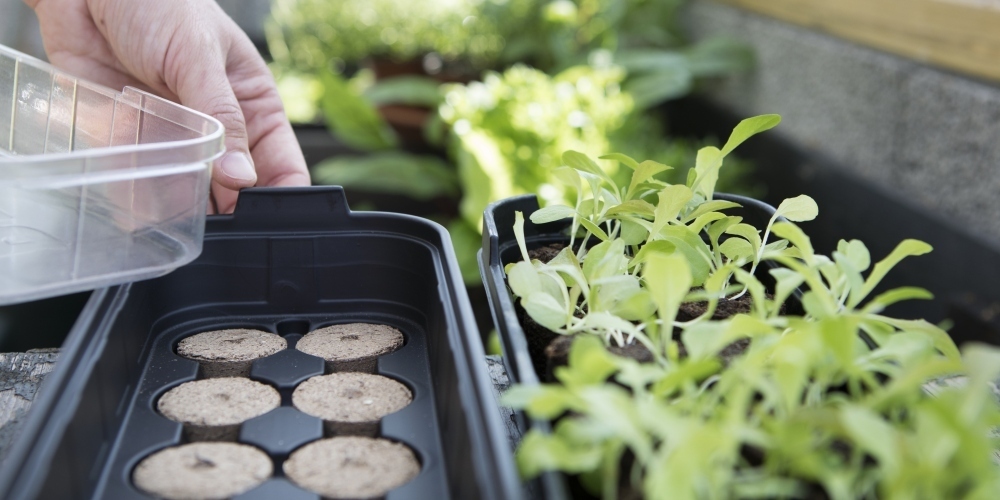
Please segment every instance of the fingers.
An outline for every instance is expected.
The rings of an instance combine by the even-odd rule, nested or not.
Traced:
[[[234,93],[239,101],[246,120],[249,145],[257,168],[259,186],[302,186],[311,184],[303,154],[285,113],[273,77],[248,38],[240,31],[229,54],[230,79]]]
[[[220,121],[225,128],[225,139],[226,153],[216,162],[213,171],[213,182],[227,189],[234,190],[255,185],[258,181],[251,154],[243,111],[227,76],[226,57],[227,45],[217,34],[205,32],[192,25],[193,29],[183,30],[183,37],[173,37],[165,53],[164,75],[168,86],[174,89],[182,104],[210,115]]]

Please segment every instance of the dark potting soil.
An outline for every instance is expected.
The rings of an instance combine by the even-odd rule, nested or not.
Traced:
[[[528,256],[532,259],[536,259],[544,263],[548,263],[558,255],[565,246],[565,245],[558,243],[554,243],[539,248],[533,249],[528,251]]]
[[[743,314],[748,313],[752,310],[753,302],[751,295],[747,293],[736,299],[729,299],[719,300],[716,308],[711,318],[716,320],[723,319],[739,314]],[[678,312],[677,321],[686,322],[699,317],[707,311],[708,304],[707,300],[702,302],[692,302],[682,303]]]

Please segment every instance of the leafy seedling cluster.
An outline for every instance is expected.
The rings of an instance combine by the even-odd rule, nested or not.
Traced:
[[[883,313],[886,307],[902,300],[931,298],[927,291],[906,286],[871,296],[882,279],[902,259],[931,251],[926,243],[908,239],[875,265],[866,246],[858,240],[842,241],[830,256],[816,254],[806,233],[794,223],[815,219],[819,209],[808,195],[784,200],[764,228],[757,228],[726,212],[738,204],[713,198],[722,161],[743,141],[780,123],[776,115],[765,115],[742,121],[722,148],[701,148],[684,184],[671,184],[652,177],[668,166],[615,154],[601,158],[618,162],[633,173],[628,183],[617,183],[586,155],[567,151],[555,175],[577,195],[575,205],[550,205],[530,215],[534,224],[572,218],[567,246],[548,262],[530,259],[520,214],[514,226],[523,260],[506,266],[509,287],[531,319],[557,334],[574,335],[566,366],[554,369],[555,383],[513,387],[505,401],[534,418],[556,421],[550,434],[533,429],[525,435],[516,457],[523,476],[530,478],[548,470],[577,475],[584,488],[603,498],[633,497],[673,499],[755,498],[950,498],[989,499],[1000,490],[1000,472],[990,460],[997,441],[989,432],[1000,423],[1000,411],[988,387],[1000,372],[1000,351],[976,344],[960,352],[945,331],[925,321],[896,319]],[[964,374],[967,384],[932,397],[924,389],[929,380]],[[653,354],[651,363],[612,354],[607,347],[640,343]],[[745,311],[719,319],[713,314],[719,304],[747,295],[752,299]],[[694,301],[706,303],[705,312],[694,319],[678,320],[679,308]]]

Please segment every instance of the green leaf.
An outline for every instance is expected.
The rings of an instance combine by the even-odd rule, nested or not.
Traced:
[[[728,238],[728,239],[720,245],[720,250],[729,260],[734,261],[747,260],[752,259],[755,253],[752,244],[741,238],[736,237]]]
[[[739,203],[721,200],[709,200],[698,205],[698,207],[693,211],[685,216],[682,220],[682,222],[686,223],[697,218],[704,214],[741,206]]]
[[[521,297],[526,297],[533,292],[542,290],[542,287],[539,275],[533,264],[527,261],[519,261],[511,267],[507,273],[508,285],[516,296]]]
[[[607,241],[610,239],[606,232],[598,226],[589,220],[585,218],[581,218],[579,222],[592,234],[596,237],[602,241]]]
[[[613,356],[606,349],[603,342],[594,336],[581,335],[574,338],[570,348],[567,366],[558,368],[555,373],[556,378],[568,387],[601,384],[616,371],[617,367]]]
[[[707,224],[727,218],[727,216],[720,212],[709,212],[700,215],[692,222],[687,227],[692,231],[700,233],[700,232]],[[717,241],[716,237],[713,241]]]
[[[702,195],[706,199],[712,199],[719,176],[719,169],[721,168],[724,155],[718,148],[711,146],[707,146],[700,149],[696,156],[695,173],[695,177],[692,183],[689,172],[689,183],[693,192]]]
[[[634,255],[629,263],[629,268],[633,268],[637,265],[642,264],[651,254],[656,253],[671,254],[676,251],[676,247],[674,244],[667,241],[657,240],[648,243],[642,246],[636,254]]]
[[[813,262],[814,251],[810,240],[799,227],[791,223],[779,222],[772,227],[772,232],[776,235],[787,240],[799,250],[804,260],[808,263]]]
[[[620,238],[628,245],[638,245],[647,240],[649,233],[647,229],[637,222],[630,219],[622,219],[621,224]]]
[[[397,141],[394,132],[382,119],[377,110],[365,99],[353,90],[341,76],[330,71],[324,71],[319,74],[324,90],[321,107],[327,123],[337,136],[347,144],[358,149],[371,151],[396,147]]]
[[[681,185],[672,185],[666,187],[658,193],[659,201],[655,209],[655,213],[654,224],[652,232],[657,233],[661,228],[666,227],[669,222],[675,220],[680,212],[692,198],[693,194],[691,190],[685,186]]]
[[[542,291],[535,291],[530,293],[522,299],[522,305],[531,318],[541,325],[551,330],[556,331],[563,329],[566,325],[567,313],[566,309],[559,302],[556,298]]]
[[[542,224],[573,217],[578,214],[573,208],[562,205],[551,205],[532,212],[530,219],[535,224]]]
[[[634,159],[624,154],[620,153],[612,153],[599,157],[599,159],[607,160],[618,161],[629,168],[633,170],[637,170],[640,164]]]
[[[854,265],[858,270],[863,272],[871,266],[870,253],[864,243],[858,240],[852,240],[848,242],[840,240],[837,251],[847,257]]]
[[[453,197],[458,195],[458,181],[455,171],[438,158],[431,156],[419,156],[397,151],[375,152],[365,156],[338,156],[324,161],[315,166],[312,171],[313,180],[316,184],[339,185],[351,190],[402,195],[418,200],[424,201],[439,197]]]
[[[778,125],[781,121],[781,116],[774,114],[767,114],[754,117],[743,120],[735,127],[727,142],[721,151],[721,155],[725,156],[732,152],[735,148],[754,135],[768,130]]]
[[[886,307],[895,303],[906,300],[929,300],[933,299],[933,294],[923,288],[913,287],[900,287],[880,294],[867,303],[863,311],[865,313],[876,313],[880,312]]]
[[[872,271],[867,279],[861,292],[854,300],[853,298],[848,305],[853,308],[870,293],[893,267],[903,259],[910,256],[919,256],[930,252],[933,248],[928,244],[918,240],[908,239],[903,241],[886,257],[875,265]]]
[[[778,305],[782,304],[804,281],[804,277],[800,274],[789,269],[783,268],[770,269],[769,273],[774,277],[776,281],[774,299],[776,302],[776,311]]]
[[[625,243],[618,239],[603,242],[589,249],[583,263],[583,272],[587,279],[592,283],[598,279],[616,276],[623,274],[627,268],[627,258],[624,254],[625,247]]]
[[[806,195],[801,195],[796,197],[783,200],[772,217],[774,221],[778,217],[782,216],[790,221],[797,222],[812,221],[818,214],[818,206],[812,198]]]
[[[701,285],[709,275],[711,250],[698,235],[685,226],[669,226],[663,228],[656,238],[672,243],[681,254],[687,259],[694,286]]]
[[[724,232],[741,237],[748,241],[751,244],[753,251],[754,256],[759,252],[762,241],[759,231],[751,225],[740,223],[728,227]]]
[[[597,446],[588,447],[576,445],[557,436],[546,435],[533,429],[526,434],[522,440],[516,456],[520,475],[527,480],[547,471],[556,470],[571,473],[579,473],[589,471],[598,467],[601,462],[602,448]]]
[[[368,101],[377,106],[388,104],[399,104],[432,108],[437,106],[442,102],[443,98],[440,88],[441,83],[430,77],[411,75],[377,80],[374,85],[365,90],[364,96]]]
[[[615,184],[605,171],[586,155],[576,151],[570,150],[563,153],[562,157],[563,163],[572,168],[597,176],[605,182],[614,187]]]
[[[851,438],[853,445],[859,447],[872,454],[878,463],[879,467],[887,477],[894,477],[899,471],[899,458],[901,454],[898,448],[899,437],[895,428],[880,416],[868,409],[860,406],[851,405],[842,407],[839,412],[841,421]]]
[[[515,221],[513,227],[513,229],[518,246],[522,256],[523,261],[527,262],[531,261],[526,245],[524,230],[524,220],[523,213],[519,211],[515,211]]]
[[[605,213],[605,217],[609,218],[623,214],[628,214],[642,216],[652,218],[654,215],[655,207],[651,204],[643,200],[628,200],[611,208]]]
[[[574,169],[564,166],[555,168],[552,172],[554,177],[564,184],[573,187],[577,192],[582,194],[581,191],[582,183],[578,172]]]
[[[643,271],[645,286],[657,308],[660,318],[668,325],[675,319],[680,304],[690,289],[693,283],[690,266],[685,258],[679,255],[655,252],[647,256]]]
[[[634,171],[631,180],[627,193],[627,198],[631,198],[638,186],[652,178],[655,174],[671,169],[669,166],[650,160],[646,160],[637,166]]]

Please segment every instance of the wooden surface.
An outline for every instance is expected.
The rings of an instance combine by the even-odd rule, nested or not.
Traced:
[[[723,3],[734,5],[790,22],[833,34],[847,39],[921,61],[1000,82],[1000,2],[993,0],[717,0]]]
[[[59,349],[42,349],[29,351],[25,353],[0,353],[0,463],[4,460],[9,450],[9,446],[17,435],[41,383],[47,374],[53,370]]]

